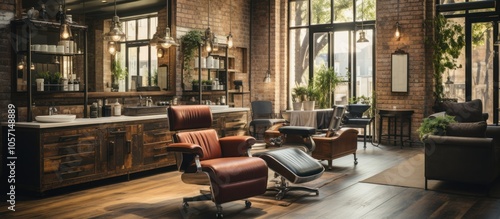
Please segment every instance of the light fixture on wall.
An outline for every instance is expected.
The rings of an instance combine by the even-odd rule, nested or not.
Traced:
[[[157,46],[166,49],[172,46],[178,46],[179,44],[175,41],[171,35],[171,30],[169,26],[169,11],[169,0],[167,0],[166,3],[166,23],[167,27],[165,29],[165,33],[158,32],[158,28],[157,27],[157,31],[153,36],[153,37],[150,41],[150,45],[153,46]]]
[[[204,38],[205,48],[207,52],[211,52],[212,51],[213,35],[210,28],[210,0],[208,2],[208,12],[207,10],[208,18],[208,26],[205,32]]]
[[[125,34],[121,29],[121,23],[118,16],[117,17],[116,0],[114,2],[114,11],[115,15],[113,16],[110,28],[110,31],[107,33],[105,35],[106,40],[113,41],[118,42],[116,41],[121,41],[125,40]]]
[[[232,26],[232,1],[230,0],[230,29],[229,33],[227,37],[227,44],[228,48],[232,48],[233,46],[233,38],[231,30]]]
[[[361,31],[359,33],[359,39],[357,41],[358,43],[369,42],[367,38],[366,39],[366,34],[364,30],[364,0],[362,2],[362,16],[361,27]]]
[[[63,6],[60,6],[60,25],[61,23],[60,30],[60,40],[67,40],[71,39],[72,35],[70,26],[69,25],[66,20],[65,10],[65,1],[63,1]]]
[[[400,7],[400,3],[399,0],[397,2],[397,18],[396,27],[395,31],[394,36],[397,41],[399,41],[401,36],[400,27],[399,18],[400,20],[399,14],[400,10],[399,5]]]
[[[270,83],[271,81],[270,69],[271,67],[271,51],[270,53],[271,47],[271,0],[268,0],[268,13],[269,11],[268,20],[268,67],[265,78],[264,79],[264,83]]]

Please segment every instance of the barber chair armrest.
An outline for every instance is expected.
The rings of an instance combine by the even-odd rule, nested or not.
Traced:
[[[167,146],[167,151],[170,152],[176,152],[192,154],[197,155],[200,157],[203,157],[203,152],[201,146],[196,144],[188,143],[172,143]]]
[[[440,145],[445,145],[452,146],[455,148],[460,148],[464,149],[473,150],[481,148],[485,148],[492,147],[492,143],[493,139],[491,138],[466,137],[454,136],[446,136],[432,135],[428,135],[424,142],[427,148],[431,147],[435,147],[435,149],[438,149]]]
[[[248,150],[251,149],[252,145],[255,144],[256,140],[254,137],[250,136],[228,136],[219,139],[219,144],[220,142],[223,157],[233,157],[248,156]]]

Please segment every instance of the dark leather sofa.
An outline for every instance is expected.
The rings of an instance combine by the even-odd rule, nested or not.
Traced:
[[[439,180],[479,184],[487,185],[493,182],[500,174],[500,126],[486,126],[485,120],[486,116],[482,113],[482,104],[479,99],[470,102],[449,104],[445,114],[453,115],[458,122],[448,125],[446,136],[430,135],[424,140],[425,148],[425,189],[427,189],[427,180]]]

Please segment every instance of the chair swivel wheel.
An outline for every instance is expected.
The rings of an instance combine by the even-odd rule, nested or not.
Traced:
[[[315,193],[317,197],[319,195],[319,191],[317,191]]]
[[[354,161],[354,164],[357,165],[358,163],[358,161]]]
[[[184,212],[186,212],[187,214],[189,205],[187,202],[183,202],[183,205],[182,205]]]
[[[245,201],[245,206],[246,208],[250,208],[252,204],[250,201],[246,200]]]
[[[223,214],[221,213],[216,213],[216,218],[218,219],[222,219],[223,218]]]

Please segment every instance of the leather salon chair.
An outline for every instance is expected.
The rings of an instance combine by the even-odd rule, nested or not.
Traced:
[[[170,130],[175,131],[173,143],[167,146],[167,151],[175,153],[178,170],[182,172],[181,179],[184,183],[208,186],[210,191],[202,191],[199,196],[183,198],[183,208],[187,212],[188,202],[210,200],[215,203],[217,210],[216,218],[223,218],[221,204],[262,194],[266,192],[268,176],[268,168],[264,160],[256,157],[249,157],[248,151],[255,142],[255,138],[248,136],[233,136],[218,138],[216,130],[212,129],[212,114],[209,107],[204,105],[191,105],[189,106],[172,106],[168,108],[168,115]],[[245,207],[250,207],[251,203],[245,199]]]
[[[276,117],[273,111],[272,105],[272,101],[251,101],[251,114],[252,120],[249,125],[249,131],[251,135],[257,138],[264,136],[264,132],[273,125],[282,123],[286,123],[286,119],[276,118]]]

